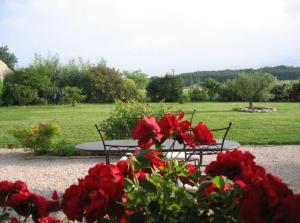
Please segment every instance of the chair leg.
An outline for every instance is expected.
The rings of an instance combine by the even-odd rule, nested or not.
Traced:
[[[110,163],[110,155],[108,150],[106,153],[106,165],[109,165]]]

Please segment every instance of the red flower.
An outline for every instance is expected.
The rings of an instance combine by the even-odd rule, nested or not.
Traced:
[[[281,204],[280,210],[275,217],[276,221],[278,222],[285,223],[296,222],[300,222],[300,194],[295,195],[291,194],[286,197],[282,199]]]
[[[132,138],[134,139],[138,139],[138,143],[141,148],[144,149],[148,149],[162,138],[161,131],[160,133],[161,130],[154,116],[147,116],[137,122],[137,126],[135,128],[132,132]]]
[[[197,126],[192,128],[193,131],[195,136],[195,140],[197,141],[201,144],[211,145],[216,144],[216,142],[214,138],[213,134],[203,122],[199,122]]]
[[[129,173],[130,169],[130,164],[128,160],[120,160],[117,164],[118,167],[120,171],[123,175],[127,175],[125,174]]]
[[[163,136],[163,141],[171,136],[176,132],[178,125],[178,117],[176,115],[172,114],[166,114],[160,119],[158,123],[161,130],[161,132]]]
[[[187,133],[188,130],[191,126],[191,122],[184,120],[186,121],[179,121],[183,119],[184,115],[182,112],[181,114],[177,115],[171,114],[167,114],[160,119],[159,123],[160,129],[161,127],[161,132],[163,135],[163,141],[170,137],[171,137],[176,140],[178,140],[179,144],[184,142],[193,148],[195,147],[194,136],[188,132]]]
[[[124,179],[122,172],[117,165],[106,165],[101,163],[89,169],[89,174],[82,179],[79,180],[78,185],[73,185],[66,190],[63,196],[62,205],[63,210],[70,220],[76,220],[81,221],[84,217],[88,223],[100,220],[106,215],[117,217],[123,216],[124,211],[124,207],[115,202],[121,202],[124,192],[123,183],[124,185]]]
[[[61,221],[57,219],[50,217],[41,217],[43,218],[39,218],[37,221],[37,223],[61,223]]]
[[[254,156],[248,152],[244,152],[237,150],[232,150],[234,151],[219,152],[217,155],[217,160],[212,162],[206,167],[205,172],[207,174],[214,177],[215,176],[222,175],[228,177],[229,179],[233,179],[236,177],[240,176],[244,169],[243,168],[250,165],[250,167],[254,166]]]

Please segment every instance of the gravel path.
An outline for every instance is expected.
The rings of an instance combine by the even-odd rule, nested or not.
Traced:
[[[0,149],[0,180],[15,180],[19,179],[27,182],[31,190],[44,195],[50,197],[55,188],[60,194],[71,184],[77,181],[77,179],[86,175],[88,169],[99,162],[104,161],[104,159],[99,157],[79,158],[60,158],[58,159],[30,158],[29,154],[20,150],[14,150]],[[260,147],[248,146],[242,147],[242,149],[251,151],[256,157],[256,162],[265,167],[267,171],[282,178],[296,193],[300,193],[300,145],[294,145],[292,146],[272,146]],[[215,159],[211,155],[210,159]]]

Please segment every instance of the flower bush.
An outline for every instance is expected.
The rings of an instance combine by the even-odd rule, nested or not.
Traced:
[[[27,127],[21,128],[22,127],[11,129],[10,131],[13,136],[18,140],[21,145],[32,150],[34,152],[39,154],[43,154],[46,153],[54,147],[53,140],[53,138],[57,136],[59,134],[60,130],[60,126],[58,122],[56,121],[52,121],[48,123],[46,123],[32,124]]]
[[[51,200],[30,192],[26,184],[20,181],[13,182],[5,181],[0,182],[0,205],[3,209],[2,220],[13,222],[25,221],[29,218],[38,223],[59,223],[60,221],[48,215],[52,212],[63,211],[69,220],[83,222],[115,222],[126,223],[145,222],[149,223],[160,222],[176,223],[209,222],[280,223],[289,222],[300,222],[300,194],[294,194],[282,180],[266,172],[264,168],[256,164],[252,153],[236,150],[217,153],[217,159],[207,166],[204,174],[192,164],[180,161],[166,159],[160,151],[161,145],[168,137],[194,146],[198,143],[215,143],[212,133],[202,122],[189,130],[191,124],[183,120],[183,115],[176,116],[171,114],[167,114],[157,121],[154,117],[146,117],[138,122],[131,135],[138,140],[142,149],[135,152],[126,160],[122,160],[115,164],[107,165],[100,163],[89,169],[88,174],[66,189],[60,198],[55,192]],[[8,209],[13,209],[21,217],[12,218]],[[155,144],[158,150],[148,148]]]

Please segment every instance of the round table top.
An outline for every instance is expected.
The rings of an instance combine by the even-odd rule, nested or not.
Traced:
[[[129,139],[127,140],[105,140],[105,144],[109,147],[111,152],[116,152],[120,151],[121,147],[123,152],[127,150],[130,151],[138,149],[140,149],[136,140]],[[105,155],[104,145],[103,145],[102,141],[95,141],[93,142],[89,142],[76,145],[75,148],[77,151],[94,152],[100,155]],[[224,140],[223,150],[229,150],[236,149],[240,147],[240,145],[238,142],[231,140]],[[215,145],[202,145],[197,147],[196,149],[198,148],[202,150],[204,150],[202,149],[214,151],[215,150],[220,150],[220,146],[222,141],[217,139],[217,144]],[[174,147],[175,151],[179,151],[183,149],[183,145],[178,143],[176,140]],[[163,145],[164,145],[164,148],[170,148],[170,147],[173,142],[173,140],[166,140]]]

